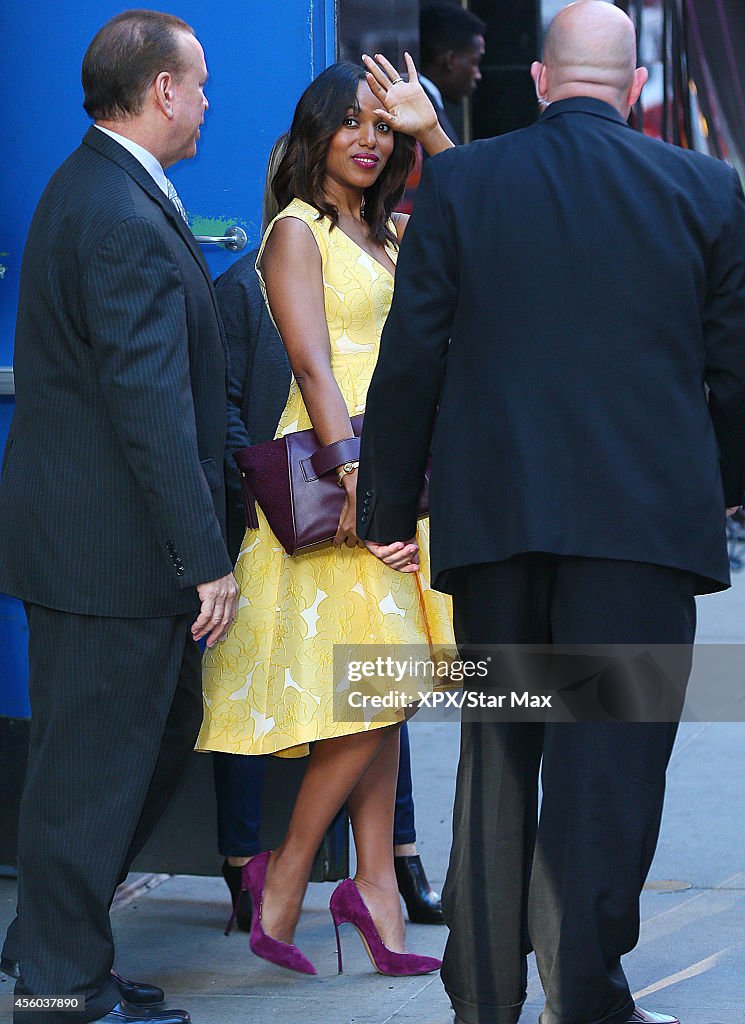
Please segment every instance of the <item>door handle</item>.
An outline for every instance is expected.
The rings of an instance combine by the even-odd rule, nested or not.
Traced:
[[[195,240],[201,244],[210,244],[221,245],[226,249],[233,252],[240,252],[246,247],[248,239],[246,232],[240,226],[234,225],[228,229],[224,236],[195,235]]]

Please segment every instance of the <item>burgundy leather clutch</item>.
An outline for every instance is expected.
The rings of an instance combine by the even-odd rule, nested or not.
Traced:
[[[330,542],[336,534],[346,492],[338,484],[335,467],[350,461],[358,461],[363,417],[359,415],[351,419],[354,437],[324,447],[320,445],[312,428],[287,434],[282,437],[236,451],[234,458],[241,474],[247,527],[252,530],[259,527],[254,503],[259,504],[272,530],[288,554],[294,555]],[[428,515],[428,469],[418,511],[419,516]]]

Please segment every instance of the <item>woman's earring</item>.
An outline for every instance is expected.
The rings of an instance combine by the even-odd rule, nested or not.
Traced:
[[[361,219],[364,219],[366,206],[364,193],[361,200],[360,213]]]

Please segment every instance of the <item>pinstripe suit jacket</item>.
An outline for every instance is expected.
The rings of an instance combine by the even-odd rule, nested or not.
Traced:
[[[16,404],[0,476],[0,590],[32,603],[80,614],[132,617],[177,615],[199,607],[195,584],[223,576],[231,567],[224,540],[224,488],[222,462],[226,435],[226,362],[224,337],[208,269],[185,223],[142,166],[117,142],[91,127],[80,146],[53,175],[34,214],[23,260],[15,350]]]

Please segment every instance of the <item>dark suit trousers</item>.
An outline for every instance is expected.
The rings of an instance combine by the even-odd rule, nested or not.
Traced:
[[[18,913],[7,935],[3,956],[21,961],[21,978],[15,987],[18,995],[76,994],[86,997],[85,1013],[44,1014],[45,1024],[71,1024],[104,1016],[121,998],[109,975],[115,956],[108,910],[115,890],[169,802],[198,733],[202,715],[200,653],[189,632],[194,614],[163,618],[127,619],[76,615],[27,604],[32,717],[28,768],[21,804],[18,849]],[[15,1013],[16,1024],[38,1024],[38,1013]]]
[[[453,845],[442,905],[450,931],[441,976],[458,1016],[468,1024],[515,1024],[526,996],[527,954],[534,949],[546,1000],[541,1024],[613,1024],[626,1020],[633,1003],[620,960],[638,942],[639,898],[656,847],[663,804],[665,773],[678,725],[671,723],[535,723],[463,722],[454,814]],[[681,571],[640,563],[527,553],[502,562],[457,569],[453,591],[456,637],[459,644],[682,644],[680,673],[686,683],[696,623],[692,579]],[[539,770],[543,793],[539,816]]]

